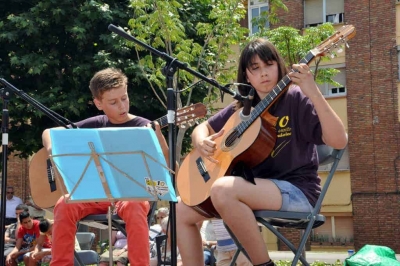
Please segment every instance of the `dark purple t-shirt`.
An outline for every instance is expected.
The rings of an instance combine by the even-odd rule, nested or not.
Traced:
[[[77,122],[76,125],[80,128],[93,128],[114,127],[139,127],[146,126],[149,122],[150,124],[150,120],[137,116],[134,118],[124,123],[120,124],[115,124],[111,123],[106,115],[100,115],[92,117],[91,117],[81,121]]]
[[[300,189],[306,196],[311,204],[314,206],[321,190],[320,179],[317,174],[318,166],[318,159],[316,151],[316,145],[324,144],[322,140],[322,131],[319,119],[316,113],[312,102],[302,93],[300,88],[296,86],[291,86],[288,90],[281,98],[276,108],[269,113],[278,118],[276,125],[277,139],[274,148],[268,157],[260,164],[252,169],[252,171],[255,177],[285,180],[291,183]],[[208,120],[208,122],[215,132],[220,131],[225,123],[234,112],[233,105],[229,105]]]

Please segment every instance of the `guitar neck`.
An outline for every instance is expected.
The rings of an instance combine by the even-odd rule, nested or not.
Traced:
[[[289,76],[290,75],[285,75],[272,90],[269,94],[256,105],[254,109],[251,113],[250,119],[246,121],[242,121],[236,128],[239,135],[242,135],[246,130],[261,114],[272,106],[272,105],[281,95],[288,87],[288,86],[292,81]],[[302,59],[301,59],[299,63],[303,63],[308,64],[316,57],[311,51]],[[296,72],[298,71],[293,69],[289,72]]]
[[[163,128],[167,126],[168,124],[168,122],[167,115],[165,115],[155,120],[154,121],[154,122],[158,122],[158,123],[160,126],[160,128]]]

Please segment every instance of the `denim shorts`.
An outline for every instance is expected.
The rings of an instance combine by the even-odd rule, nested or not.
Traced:
[[[282,205],[280,211],[284,211],[305,212],[311,212],[313,208],[309,202],[307,198],[301,190],[289,182],[282,180],[272,179],[268,179],[275,183],[276,186],[280,189],[282,196]]]

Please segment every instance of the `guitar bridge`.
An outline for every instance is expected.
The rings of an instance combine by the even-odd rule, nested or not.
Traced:
[[[55,175],[52,164],[51,163],[50,159],[48,159],[46,160],[47,166],[47,176],[50,187],[51,192],[53,192],[57,189],[56,186],[55,179]]]
[[[210,177],[204,163],[203,159],[200,156],[196,161],[197,169],[198,167],[199,172],[203,178],[205,183],[206,182],[211,179],[210,178]]]

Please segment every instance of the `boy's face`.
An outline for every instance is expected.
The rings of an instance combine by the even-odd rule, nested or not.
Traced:
[[[21,226],[22,226],[26,229],[32,229],[33,225],[33,222],[31,217],[28,217],[24,219],[21,222]]]
[[[101,99],[95,98],[94,101],[95,104],[98,109],[103,111],[108,118],[111,123],[116,124],[121,124],[126,122],[130,120],[129,113],[129,100],[127,92],[127,86],[125,85],[104,92]]]

